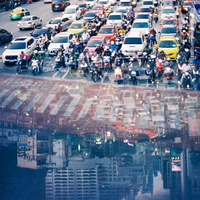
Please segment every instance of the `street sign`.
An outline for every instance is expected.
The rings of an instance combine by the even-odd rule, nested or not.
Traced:
[[[19,135],[19,141],[18,146],[27,146],[28,144],[28,135]]]

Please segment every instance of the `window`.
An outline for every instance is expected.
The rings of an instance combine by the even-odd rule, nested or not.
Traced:
[[[126,38],[124,42],[124,44],[142,44],[142,42],[141,38]]]
[[[31,46],[33,44],[34,40],[35,39],[30,39],[27,44],[27,46]]]

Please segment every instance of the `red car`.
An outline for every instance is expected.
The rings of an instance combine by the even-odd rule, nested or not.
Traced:
[[[115,40],[115,37],[117,33],[117,30],[115,26],[113,25],[103,25],[99,31],[98,35],[96,36],[101,36],[107,38],[109,43],[111,42],[109,41]]]
[[[163,25],[174,25],[178,31],[179,29],[178,24],[179,26],[179,24],[175,18],[170,17],[168,18],[163,19],[161,23],[160,22],[161,29]]]
[[[104,48],[108,43],[108,41],[105,37],[99,36],[94,36],[92,37],[91,37],[87,44],[86,48],[88,48],[89,54],[93,55],[91,54],[95,53],[95,48],[96,50],[97,45],[102,45],[102,43]]]
[[[95,4],[92,9],[92,11],[94,11],[98,14],[102,14],[103,12],[104,10],[105,12],[104,5],[100,4]]]

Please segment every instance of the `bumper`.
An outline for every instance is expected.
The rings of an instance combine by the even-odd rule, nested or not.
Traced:
[[[173,60],[176,60],[177,56],[176,54],[171,54],[173,55],[169,54],[166,54],[166,57],[170,57],[172,61]]]
[[[10,18],[10,19],[14,20],[17,19],[21,19],[22,17],[22,15],[13,15],[15,16],[11,15]]]
[[[63,7],[59,7],[55,8],[56,7],[52,8],[52,11],[64,11],[66,9]]]
[[[48,50],[48,54],[51,56],[55,56],[58,50],[59,49],[50,49],[52,50]]]
[[[3,60],[3,63],[7,65],[16,65],[18,61],[19,60]]]
[[[28,29],[33,28],[35,27],[31,24],[32,25],[19,25],[18,28],[21,29]]]

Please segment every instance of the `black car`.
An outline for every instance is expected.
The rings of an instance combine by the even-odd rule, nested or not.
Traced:
[[[66,7],[70,5],[70,1],[68,0],[52,0],[52,5],[51,3],[52,10],[53,12],[58,11],[64,11]]]
[[[39,27],[35,29],[34,30],[34,31],[30,33],[31,36],[37,39],[38,38],[39,38],[44,32],[47,36],[52,34],[53,28],[51,27]]]
[[[12,33],[2,28],[0,28],[0,47],[2,43],[4,43],[12,41],[13,36]]]

